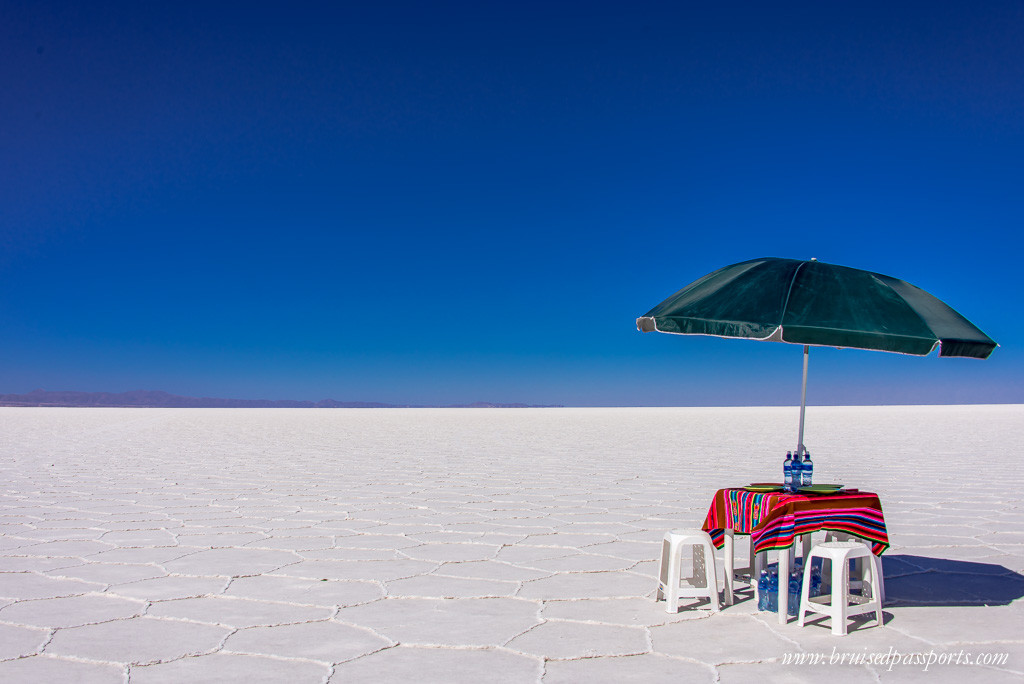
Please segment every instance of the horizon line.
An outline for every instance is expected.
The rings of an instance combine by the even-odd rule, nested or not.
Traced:
[[[331,399],[312,400],[270,399],[245,399],[175,395],[161,390],[137,390],[121,392],[65,390],[51,391],[38,389],[27,393],[0,393],[0,407],[7,408],[212,408],[271,409],[425,409],[506,408],[510,409],[537,408],[543,409],[552,408],[799,408],[798,404],[686,404],[565,404],[479,401],[433,404],[396,403],[375,401],[342,401]],[[866,404],[862,403],[840,404],[806,404],[811,407],[960,406],[1003,406],[1024,405],[1014,401],[968,401],[964,402],[919,402]]]

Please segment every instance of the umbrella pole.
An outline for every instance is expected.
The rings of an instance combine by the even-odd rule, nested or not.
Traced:
[[[804,344],[803,351],[803,368],[801,398],[797,455],[802,457],[805,452],[803,441],[805,417],[807,381],[808,369],[809,346]]]

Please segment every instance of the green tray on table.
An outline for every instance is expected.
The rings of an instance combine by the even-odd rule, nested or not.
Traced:
[[[843,484],[816,484],[798,488],[798,492],[805,494],[834,494],[843,489]]]
[[[753,492],[761,493],[780,492],[784,490],[783,484],[779,483],[753,483],[744,487],[745,490]]]

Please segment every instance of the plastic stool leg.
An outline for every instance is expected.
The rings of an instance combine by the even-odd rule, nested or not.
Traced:
[[[679,595],[681,571],[681,545],[674,542],[670,544],[666,591],[666,612],[675,613],[679,612]]]
[[[885,604],[885,586],[883,566],[881,557],[875,556],[872,554],[875,559],[877,573],[878,587],[879,592],[878,595],[880,605]]]
[[[734,534],[733,530],[727,529],[725,532],[724,555],[724,601],[726,606],[731,606],[734,602],[734,575],[735,561]]]
[[[847,632],[847,623],[846,612],[849,590],[849,569],[847,560],[843,557],[840,561],[833,559],[832,568],[832,574],[833,582],[831,598],[832,623],[831,630],[833,635],[845,636]]]
[[[705,554],[706,570],[706,585],[708,592],[708,596],[712,612],[719,612],[720,608],[719,595],[717,587],[717,567],[713,547],[709,544],[705,542],[703,546]],[[727,578],[727,587],[729,581]]]
[[[655,601],[666,600],[666,591],[668,587],[668,573],[670,550],[670,543],[668,538],[663,539],[663,546],[661,554],[659,576],[659,582]]]
[[[875,618],[879,627],[883,626],[883,618],[881,609],[884,592],[881,585],[882,570],[881,563],[881,559],[873,554],[871,554],[866,564],[869,569],[872,594],[872,600],[877,602],[877,607],[875,611]]]

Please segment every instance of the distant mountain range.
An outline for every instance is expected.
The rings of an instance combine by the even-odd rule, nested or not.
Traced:
[[[39,389],[25,394],[0,394],[0,406],[37,407],[135,407],[158,408],[550,408],[558,406],[538,406],[518,403],[504,404],[481,402],[440,406],[425,406],[399,405],[374,402],[354,402],[326,399],[318,401],[229,399],[204,397],[200,398],[180,396],[161,391],[149,391],[143,390],[119,393],[64,391],[47,391]]]

